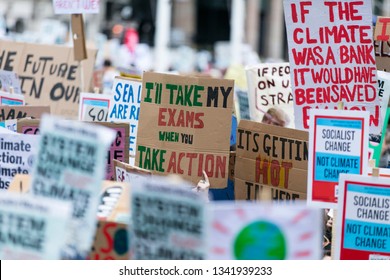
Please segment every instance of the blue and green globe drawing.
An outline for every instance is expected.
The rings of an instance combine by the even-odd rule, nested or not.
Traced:
[[[241,230],[237,236],[234,243],[234,255],[237,260],[282,260],[286,258],[287,251],[286,246],[286,240],[281,230],[275,224],[265,221],[257,221],[248,225]]]

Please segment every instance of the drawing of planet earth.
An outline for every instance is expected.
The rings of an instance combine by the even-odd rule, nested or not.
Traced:
[[[256,221],[244,227],[237,236],[234,243],[234,255],[237,260],[281,260],[285,259],[287,253],[286,244],[286,240],[281,230],[275,224],[265,221]]]

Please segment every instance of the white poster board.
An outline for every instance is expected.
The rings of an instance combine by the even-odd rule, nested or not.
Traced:
[[[322,242],[322,216],[320,210],[307,208],[306,204],[297,202],[293,204],[275,204],[264,202],[260,204],[256,204],[249,202],[215,202],[209,206],[209,216],[211,219],[209,224],[208,259],[217,260],[297,260],[320,259],[322,255],[321,240]]]
[[[115,137],[115,133],[111,130],[101,126],[75,121],[64,120],[48,115],[44,115],[41,120],[40,127],[41,139],[32,175],[31,191],[34,196],[47,197],[62,201],[72,201],[72,222],[68,229],[67,246],[64,251],[64,258],[85,258],[89,252],[96,229],[96,214],[100,195],[101,182],[105,176],[106,158],[109,147]]]
[[[308,194],[307,201],[309,205],[313,205],[324,208],[337,208],[337,198],[339,175],[343,173],[358,174],[367,174],[368,160],[368,120],[369,116],[368,112],[315,109],[311,109],[310,116],[309,149],[308,175],[307,194]]]

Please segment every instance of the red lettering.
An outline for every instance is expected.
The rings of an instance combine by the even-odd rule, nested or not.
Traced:
[[[377,27],[379,27],[378,23],[380,23],[382,26],[381,34],[378,35],[375,39],[375,40],[384,41],[390,41],[390,34],[388,34],[386,33],[387,29],[387,24],[390,24],[390,18],[379,18],[377,23]]]
[[[113,247],[113,240],[110,233],[109,234],[109,229],[111,228],[115,228],[116,226],[116,224],[114,223],[106,223],[106,224],[103,229],[103,233],[106,238],[107,243],[107,247],[105,248],[101,248],[101,252],[106,253],[106,254],[112,251]]]

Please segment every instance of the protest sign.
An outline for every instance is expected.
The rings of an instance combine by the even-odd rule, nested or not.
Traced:
[[[250,115],[250,119],[254,121],[261,122],[263,119],[265,113],[272,108],[277,108],[285,112],[288,118],[288,121],[285,126],[290,128],[294,128],[294,117],[293,96],[291,91],[290,78],[290,68],[289,63],[269,63],[265,64],[260,64],[246,68],[246,71],[248,83],[248,91]]]
[[[374,43],[375,55],[377,70],[385,71],[386,72],[390,72],[390,41],[380,41],[376,40]]]
[[[25,105],[24,96],[20,94],[11,94],[6,92],[0,91],[0,105],[8,105],[12,106],[15,105]]]
[[[382,150],[383,143],[387,133],[388,121],[387,111],[390,93],[390,73],[382,71],[377,71],[378,79],[378,94],[381,101],[381,115],[383,123],[382,131],[380,135],[376,135],[370,134],[369,141],[369,149],[370,159],[375,159],[376,163],[376,166],[379,166]]]
[[[340,219],[336,225],[336,233],[337,238],[332,242],[336,242],[334,258],[342,260],[369,260],[390,259],[390,182],[388,178],[363,176],[346,174],[341,174],[339,184],[339,197],[338,206]]]
[[[337,208],[337,197],[339,174],[345,173],[356,174],[366,174],[368,163],[368,120],[369,116],[368,112],[315,109],[311,109],[310,116],[309,148],[308,179],[307,189],[308,197],[308,204],[326,208]]]
[[[22,92],[21,93],[20,81],[17,74],[11,71],[0,70],[0,91],[10,92],[13,91],[14,93],[21,94]]]
[[[259,204],[255,204],[248,202],[216,202],[209,205],[209,215],[210,219],[208,229],[208,245],[208,259],[217,260],[297,260],[320,259],[322,255],[321,241],[323,236],[322,229],[322,215],[319,209],[309,209],[304,202],[297,202],[294,204],[287,204],[274,205],[266,202]]]
[[[284,6],[285,18],[288,37],[289,52],[294,103],[295,127],[299,129],[309,129],[309,112],[310,108],[329,109],[338,109],[339,102],[343,102],[343,110],[349,110],[370,111],[370,133],[379,134],[382,127],[382,121],[380,115],[380,101],[378,97],[375,57],[372,32],[372,16],[371,1],[366,0],[360,1],[316,1],[284,0]]]
[[[108,117],[109,113],[109,108],[112,101],[112,95],[87,93],[82,92],[80,98],[78,119],[82,121],[106,122],[110,119]]]
[[[235,90],[235,108],[237,116],[238,121],[242,119],[250,120],[251,119],[250,115],[249,104],[248,92],[247,91]]]
[[[97,227],[96,235],[94,241],[91,251],[89,254],[88,259],[93,260],[129,260],[130,256],[128,236],[129,236],[127,226],[128,228],[128,224],[105,221],[99,221]]]
[[[97,216],[99,220],[104,220],[118,222],[122,222],[129,223],[130,209],[129,203],[130,199],[130,191],[129,184],[113,181],[103,181],[102,190],[100,197],[100,201],[98,207]]]
[[[9,193],[3,193],[0,197],[0,259],[4,260],[8,259],[13,260],[19,259],[24,260],[57,260],[61,257],[60,253],[65,243],[66,235],[66,226],[70,219],[71,215],[71,208],[69,204],[64,202],[58,202],[47,199],[39,199],[24,195]]]
[[[95,125],[103,126],[111,129],[116,132],[116,136],[110,147],[108,151],[106,173],[105,180],[114,180],[115,177],[114,172],[114,160],[118,160],[123,162],[128,163],[129,159],[129,125],[126,123],[118,123],[100,122]]]
[[[235,167],[235,196],[236,200],[256,200],[264,189],[271,190],[273,199],[278,201],[304,199],[306,198],[307,166],[308,154],[308,132],[254,122],[245,120],[241,120],[238,126]]]
[[[19,119],[28,117],[37,118],[41,118],[42,114],[51,112],[49,106],[0,106],[0,121],[3,121],[13,119]]]
[[[378,16],[376,20],[376,23],[374,31],[374,40],[379,41],[390,41],[390,17],[386,17]]]
[[[40,125],[40,120],[38,119],[30,119],[22,118],[24,119],[17,120],[17,132],[23,134],[29,134],[36,135],[40,133],[39,127]]]
[[[70,118],[76,119],[78,115],[78,107],[81,83],[79,74],[80,68],[79,63],[73,60],[73,49],[69,47],[21,43],[17,42],[0,41],[0,69],[17,72],[21,83],[21,91],[24,95],[26,103],[33,105],[45,105],[50,106],[53,114],[60,115]],[[97,50],[88,50],[88,59],[83,61],[83,69],[84,84],[89,85],[91,79]]]
[[[131,250],[136,260],[196,260],[205,259],[206,247],[205,202],[204,198],[195,192],[191,191],[192,185],[183,181],[176,182],[168,178],[164,178],[152,177],[154,178],[141,180],[142,184],[132,186],[132,195],[131,206],[132,210],[131,243]]]
[[[98,14],[99,12],[99,8],[100,0],[51,0],[53,1],[53,5],[54,13],[57,14]]]
[[[108,128],[76,121],[64,120],[48,115],[44,115],[41,120],[40,127],[41,139],[39,146],[38,155],[33,168],[31,188],[32,195],[47,197],[62,201],[71,201],[73,206],[72,222],[69,226],[68,233],[67,246],[64,251],[64,258],[85,258],[89,251],[95,230],[96,217],[101,181],[104,177],[107,152],[110,145],[115,137],[115,133]]]
[[[116,77],[114,81],[112,92],[113,94],[113,99],[109,109],[109,121],[120,122],[124,122],[129,123],[130,129],[130,136],[129,140],[130,142],[129,149],[131,157],[135,157],[136,153],[136,143],[138,128],[138,123],[140,111],[140,107],[142,90],[142,81],[140,80],[126,78],[120,77]]]
[[[0,127],[7,129],[10,131],[15,132],[17,132],[17,120],[15,119],[10,119],[12,120],[8,120],[0,122]]]
[[[139,182],[137,180],[143,177],[151,176],[152,175],[151,171],[134,166],[121,162],[117,160],[113,160],[115,176],[115,180],[119,182],[126,182],[131,184],[135,182]]]
[[[181,76],[146,72],[143,76],[142,98],[137,139],[136,166],[150,170],[158,174],[177,174],[187,180],[196,184],[202,176],[202,170],[206,172],[211,184],[210,188],[225,188],[227,184],[233,99],[234,85],[232,80],[224,80],[196,77],[185,77]]]
[[[28,174],[32,171],[32,167],[34,162],[34,158],[36,154],[38,147],[39,136],[28,136],[21,134],[0,134],[0,189],[7,190],[13,178],[17,174]]]

